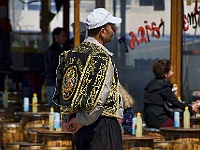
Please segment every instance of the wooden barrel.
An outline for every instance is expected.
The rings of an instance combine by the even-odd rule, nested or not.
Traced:
[[[47,130],[44,128],[31,128],[27,130],[27,137],[26,141],[32,143],[37,143],[38,142],[37,137],[37,132],[43,130]]]
[[[173,147],[174,141],[154,141],[154,150],[173,150]],[[181,148],[180,150],[182,150]]]
[[[200,142],[198,141],[176,141],[175,143],[174,141],[173,150],[200,150]]]
[[[200,148],[200,142],[198,141],[154,141],[154,150],[199,150]]]
[[[28,112],[24,112],[22,116],[23,129],[24,133],[24,141],[29,142],[28,139],[27,133],[28,129],[41,128],[44,126],[47,126],[49,123],[48,118],[49,120],[49,112],[40,112],[36,113]]]
[[[200,128],[200,116],[196,116],[194,117],[193,115],[190,119],[191,123],[192,123],[192,127],[195,127]]]
[[[33,143],[37,143],[37,131],[34,129],[27,129],[27,137],[26,141],[29,142]]]
[[[6,146],[5,150],[19,150],[20,148],[20,144],[25,143],[23,142],[8,142],[7,144],[6,142]]]
[[[153,128],[144,128],[144,135],[146,135],[154,138],[154,141],[164,141],[165,139],[165,137],[161,134],[160,130]]]
[[[20,144],[20,150],[44,150],[44,145],[41,143],[24,143]]]
[[[72,150],[73,148],[73,137],[72,133],[70,133],[66,131],[50,131],[47,129],[48,130],[43,130],[37,131],[37,138],[39,143],[43,143],[45,147],[45,150]]]
[[[4,148],[6,147],[6,143],[9,142],[22,142],[23,140],[23,129],[22,124],[18,123],[5,123],[1,125],[0,132],[0,141],[1,141],[0,143],[2,144],[1,147]]]
[[[130,135],[124,135],[122,136],[123,144],[123,149],[126,150],[153,150],[153,138],[147,137],[148,136],[137,137]]]
[[[162,136],[163,134],[165,138],[165,140],[170,141],[200,141],[200,128],[187,128],[189,129],[181,127],[179,128],[170,127],[166,127],[164,128],[160,128]]]

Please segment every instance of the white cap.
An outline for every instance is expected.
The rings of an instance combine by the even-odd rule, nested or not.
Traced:
[[[89,30],[92,29],[100,27],[108,23],[112,23],[114,24],[121,23],[122,19],[121,21],[121,18],[116,17],[112,16],[112,14],[105,9],[103,8],[96,8],[98,9],[94,9],[88,16],[85,22],[86,25]]]
[[[80,33],[85,33],[86,31],[86,26],[84,22],[80,22]],[[74,29],[74,23],[73,23],[71,25]]]

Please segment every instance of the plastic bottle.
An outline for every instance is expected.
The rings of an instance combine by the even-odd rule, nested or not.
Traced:
[[[185,107],[184,115],[183,120],[184,118],[184,128],[190,128],[190,113],[188,109],[188,106]]]
[[[4,81],[4,90],[7,90],[8,92],[9,88],[9,79],[8,75],[6,75]]]
[[[32,103],[32,112],[37,113],[37,107],[38,101],[37,94],[35,93],[33,94]]]
[[[139,112],[137,113],[136,124],[136,137],[141,137],[142,135],[142,122],[141,113]]]
[[[49,119],[49,130],[52,131],[54,130],[54,108],[52,107],[50,108]]]
[[[3,94],[3,105],[6,109],[8,106],[8,91],[6,89]]]
[[[27,112],[29,111],[29,98],[28,97],[24,97],[24,105],[23,109],[26,113]]]
[[[182,101],[180,95],[179,97],[178,95],[178,99],[181,103]]]
[[[45,85],[42,85],[41,94],[41,101],[44,103],[46,103],[46,90]]]
[[[133,117],[132,120],[132,135],[135,135],[136,129],[136,117]]]
[[[180,113],[178,112],[174,112],[174,127],[179,128],[180,126]]]
[[[61,123],[60,118],[60,113],[56,112],[54,114],[54,129],[60,128],[61,126],[61,124],[60,121]]]

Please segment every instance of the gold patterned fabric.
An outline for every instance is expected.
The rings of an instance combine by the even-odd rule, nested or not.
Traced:
[[[114,65],[110,56],[100,47],[95,44],[87,42],[83,42],[83,43],[76,47],[72,50],[64,51],[60,56],[59,64],[57,70],[57,82],[55,92],[53,98],[53,102],[60,107],[60,111],[64,113],[75,113],[80,110],[87,112],[92,111],[96,106],[101,96],[105,86],[109,68],[111,63]],[[114,66],[115,70],[112,81],[111,88],[109,95],[105,104],[104,105],[104,109],[105,109],[103,113],[108,115],[115,116],[118,108],[119,98],[119,93],[117,85],[118,79],[118,75],[116,67]]]

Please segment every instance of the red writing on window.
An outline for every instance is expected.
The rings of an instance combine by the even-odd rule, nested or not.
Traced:
[[[154,22],[151,23],[151,26],[147,24],[149,22],[145,21],[143,22],[146,24],[145,27],[140,26],[138,29],[139,40],[138,38],[132,30],[129,34],[131,37],[131,41],[130,39],[129,44],[130,48],[134,50],[136,46],[136,44],[139,45],[141,43],[145,43],[150,42],[150,34],[151,36],[151,37],[160,38],[160,30],[161,26],[163,30],[162,34],[163,32],[162,36],[164,36],[164,22],[162,18],[161,21],[158,27],[157,25],[156,27],[156,23]]]
[[[199,8],[198,5],[198,1],[195,1],[194,11],[190,13],[186,14],[188,15],[184,14],[183,19],[183,29],[184,31],[188,31],[189,30],[189,26],[192,25],[193,28],[196,29],[198,24],[199,27],[200,25],[200,11],[197,9]]]

